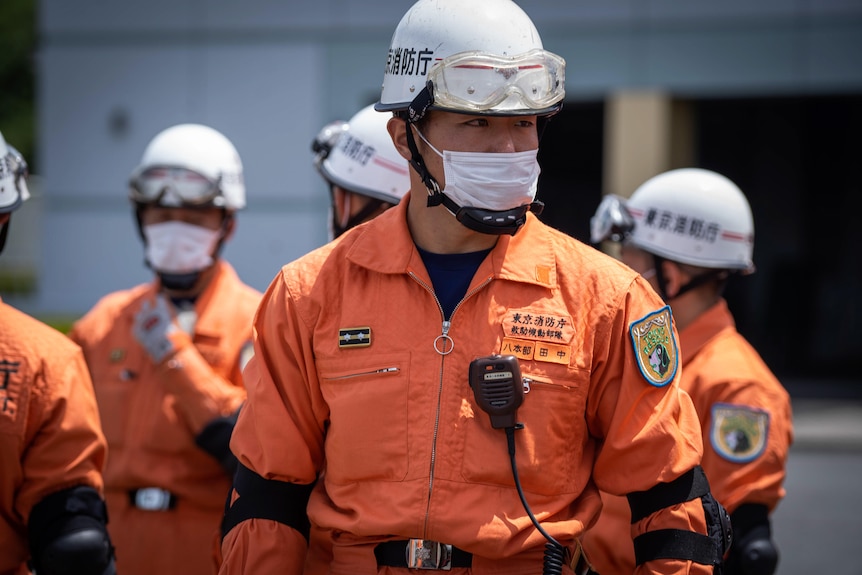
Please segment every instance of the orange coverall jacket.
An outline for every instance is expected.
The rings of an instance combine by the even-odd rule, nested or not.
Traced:
[[[30,572],[25,565],[30,556],[27,525],[32,508],[50,494],[77,486],[89,486],[102,493],[102,472],[106,455],[106,442],[101,429],[93,388],[81,350],[61,333],[0,301],[0,471],[0,575],[19,575]]]
[[[737,331],[726,301],[722,299],[680,332],[683,373],[681,387],[691,395],[702,424],[705,451],[702,465],[709,481],[712,494],[732,514],[742,503],[766,505],[771,513],[785,494],[786,459],[792,442],[792,415],[789,395],[753,348]],[[627,499],[602,493],[605,507],[596,526],[587,533],[585,540],[586,552],[600,575],[631,574],[634,564],[634,551],[627,541],[630,530],[630,512]],[[735,441],[734,434],[742,432],[747,436],[744,442]]]
[[[255,354],[243,373],[249,394],[230,443],[241,464],[264,478],[308,485],[318,480],[306,508],[311,523],[332,535],[331,575],[407,572],[403,569],[376,566],[374,544],[391,539],[422,538],[451,544],[473,554],[472,570],[455,567],[450,573],[515,574],[540,571],[546,540],[533,526],[516,492],[504,430],[491,428],[489,416],[478,407],[468,381],[468,366],[473,359],[491,354],[515,355],[530,386],[517,415],[525,427],[515,433],[519,477],[531,509],[549,535],[570,549],[600,511],[597,486],[620,495],[674,479],[699,464],[703,450],[696,412],[670,372],[661,388],[646,381],[629,329],[664,306],[649,285],[637,274],[611,258],[543,224],[532,215],[516,236],[502,236],[478,269],[464,298],[446,322],[406,223],[406,200],[379,216],[281,269],[266,292],[255,319]],[[299,574],[305,560],[306,540],[298,531],[268,518],[242,520],[223,538],[221,574]],[[703,503],[697,500],[656,511],[642,522],[645,529],[676,528],[706,533]],[[713,568],[679,561],[661,561],[662,573],[711,573]],[[365,333],[370,345],[353,345],[355,333]],[[664,335],[675,338],[668,311]]]
[[[110,520],[108,528],[116,549],[118,571],[124,575],[210,575],[214,570],[213,549],[231,480],[218,461],[195,444],[195,438],[211,420],[234,413],[246,398],[240,371],[244,348],[250,353],[252,319],[262,294],[241,282],[230,264],[220,259],[217,272],[194,305],[198,317],[191,342],[172,356],[180,364],[166,360],[156,366],[133,335],[133,321],[143,302],[155,298],[159,285],[152,283],[107,295],[73,326],[70,336],[82,345],[93,380],[110,453],[105,472],[106,498]],[[130,490],[155,487],[170,491],[176,498],[176,506],[166,511],[144,510],[131,505]]]

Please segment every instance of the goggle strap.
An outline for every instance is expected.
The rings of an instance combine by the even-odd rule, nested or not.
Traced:
[[[430,106],[434,103],[434,89],[433,82],[428,80],[423,88],[411,102],[407,110],[407,119],[408,123],[415,123],[422,119]]]

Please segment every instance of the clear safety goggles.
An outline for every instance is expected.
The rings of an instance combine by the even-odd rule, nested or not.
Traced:
[[[546,50],[536,49],[514,57],[502,57],[478,51],[464,52],[452,55],[436,63],[430,70],[427,78],[433,86],[434,106],[477,112],[487,112],[504,103],[507,99],[515,97],[524,108],[537,111],[548,109],[562,100],[565,94],[564,59]]]
[[[4,156],[0,158],[0,183],[7,180],[11,183],[15,190],[15,194],[0,194],[0,209],[11,208],[27,198],[28,194],[23,184],[28,174],[28,166],[22,155],[13,147],[7,144],[8,153]]]
[[[612,193],[604,196],[599,206],[590,221],[591,243],[596,244],[606,240],[617,242],[623,241],[634,229],[635,221],[625,204],[625,199]]]
[[[210,205],[221,206],[224,202],[219,183],[193,170],[175,167],[149,167],[132,175],[130,182],[130,196],[133,201],[144,204],[152,204],[200,206]]]

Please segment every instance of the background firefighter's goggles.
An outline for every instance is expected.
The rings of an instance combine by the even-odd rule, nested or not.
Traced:
[[[22,193],[20,183],[28,174],[28,166],[22,155],[13,147],[7,143],[8,153],[4,156],[0,158],[0,181],[8,179],[12,182],[15,188],[15,194],[5,194],[0,195],[0,208],[7,208],[14,205],[20,201]],[[27,199],[26,193],[23,199]]]
[[[604,196],[595,214],[590,220],[591,236],[591,242],[595,244],[607,240],[618,242],[622,241],[634,230],[635,222],[625,204],[624,198],[611,194]]]
[[[523,106],[532,110],[542,110],[550,107],[562,100],[564,96],[564,77],[565,61],[560,57],[544,50],[536,49],[511,58],[492,55],[477,51],[457,53],[438,62],[429,71],[427,79],[433,84],[434,106],[479,112],[491,110],[513,96]]]
[[[219,206],[224,204],[224,200],[219,183],[195,171],[184,168],[168,167],[150,167],[133,175],[130,181],[130,195],[133,200],[140,203],[158,203],[169,194],[177,197],[183,204],[197,206],[210,205]]]

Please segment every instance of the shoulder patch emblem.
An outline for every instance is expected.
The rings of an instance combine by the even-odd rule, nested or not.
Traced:
[[[730,461],[741,463],[754,460],[762,454],[767,443],[769,423],[769,412],[746,406],[716,403],[711,407],[711,423],[710,437],[713,448],[720,456]]]
[[[657,387],[662,387],[672,381],[677,371],[678,365],[678,348],[672,327],[671,311],[669,305],[658,310],[631,324],[630,331],[633,346],[639,369],[648,383]]]

